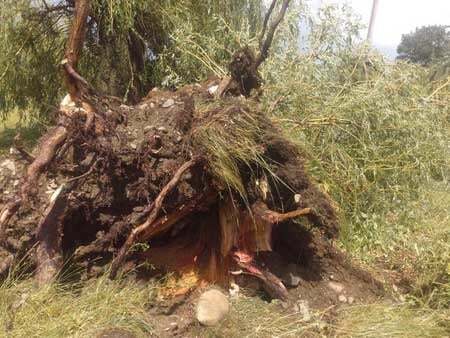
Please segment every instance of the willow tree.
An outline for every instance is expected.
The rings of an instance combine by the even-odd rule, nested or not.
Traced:
[[[200,80],[212,72],[210,68],[200,66],[206,56],[200,50],[205,39],[214,40],[214,48],[207,51],[215,62],[226,68],[226,64],[241,41],[236,41],[230,31],[238,31],[245,26],[251,37],[256,35],[262,24],[263,5],[258,0],[239,0],[226,4],[221,1],[147,1],[143,0],[129,1],[123,0],[113,1],[93,0],[88,18],[82,58],[79,66],[80,72],[99,90],[135,103],[154,86],[172,86]],[[3,47],[0,51],[0,110],[4,117],[13,108],[38,112],[44,117],[56,107],[63,93],[59,84],[60,73],[58,65],[64,54],[65,44],[76,2],[72,0],[48,1],[22,0],[5,0],[0,3],[0,38]],[[185,56],[182,44],[173,38],[180,29],[184,30],[191,41],[185,43],[198,44],[199,51]]]

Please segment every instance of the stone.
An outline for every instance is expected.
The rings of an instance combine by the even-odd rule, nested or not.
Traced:
[[[299,312],[303,317],[303,320],[306,321],[310,321],[311,319],[311,315],[309,305],[307,301],[306,300],[302,300],[298,302]]]
[[[354,297],[350,296],[349,298],[348,296],[348,304],[353,304],[354,300]]]
[[[347,298],[346,296],[341,294],[340,296],[339,294],[338,300],[343,303],[346,303],[347,302]]]
[[[295,194],[294,196],[294,200],[296,204],[299,204],[301,200],[301,195],[299,194]]]
[[[165,133],[169,132],[166,130],[168,129],[162,126],[160,127],[159,127],[156,129],[160,132]]]
[[[282,279],[286,286],[294,287],[298,286],[302,279],[298,276],[297,271],[297,267],[296,265],[291,263],[286,268],[286,270]]]
[[[214,86],[210,86],[208,89],[208,91],[210,95],[214,95],[214,94],[217,90],[219,86],[217,85],[212,85]]]
[[[327,284],[329,288],[338,294],[342,293],[344,291],[345,287],[340,283],[335,282],[331,281]]]
[[[7,169],[12,172],[13,175],[17,174],[16,173],[16,168],[15,164],[12,160],[6,159],[0,165],[1,168],[3,168]]]
[[[240,288],[236,283],[232,282],[230,285],[229,291],[230,297],[235,298],[239,296]]]
[[[167,99],[162,105],[163,108],[168,108],[174,105],[175,103],[175,101],[171,98]]]
[[[196,309],[196,317],[199,322],[203,325],[208,326],[215,326],[228,314],[229,310],[229,302],[227,296],[219,290],[215,289],[211,289],[206,291],[200,296]]]

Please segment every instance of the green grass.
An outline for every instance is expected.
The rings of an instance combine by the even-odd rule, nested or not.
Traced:
[[[154,286],[150,284],[142,285],[129,281],[125,283],[109,280],[107,276],[81,284],[71,284],[67,285],[53,284],[46,287],[37,288],[32,279],[19,280],[9,279],[0,286],[0,337],[93,337],[103,329],[114,328],[125,329],[134,333],[139,337],[146,336],[152,332],[151,319],[146,307],[154,295]]]
[[[0,155],[8,153],[9,149],[13,145],[14,141],[14,137],[19,133],[23,144],[27,148],[32,148],[35,144],[40,136],[44,128],[42,124],[38,123],[35,121],[25,121],[21,120],[18,110],[12,110],[7,116],[6,120],[0,122]]]
[[[427,308],[418,308],[405,304],[387,304],[379,303],[376,304],[356,306],[340,311],[339,319],[335,327],[335,335],[339,337],[364,337],[377,338],[381,337],[398,338],[444,337],[450,335],[450,327],[449,322],[450,310],[438,311]]]

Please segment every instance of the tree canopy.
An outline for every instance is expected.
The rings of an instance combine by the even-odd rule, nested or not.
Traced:
[[[228,60],[238,45],[246,43],[248,37],[255,37],[261,28],[264,4],[257,0],[238,0],[225,3],[216,0],[202,1],[185,0],[179,1],[160,0],[156,1],[138,0],[134,1],[120,0],[114,1],[92,0],[92,8],[88,19],[85,45],[79,67],[81,73],[99,90],[135,102],[154,86],[174,87],[187,82],[197,81],[208,73],[223,73],[222,60]],[[71,0],[45,1],[24,0],[5,0],[0,2],[0,41],[3,47],[0,51],[0,115],[15,107],[22,109],[32,107],[44,114],[52,110],[60,98],[59,77],[59,65],[63,57],[69,24],[73,14],[75,2]]]
[[[450,57],[450,33],[449,26],[439,25],[432,25],[430,26],[425,26],[418,28],[413,32],[403,35],[399,46],[397,47],[398,59],[401,59],[424,65],[428,65],[435,61]]]

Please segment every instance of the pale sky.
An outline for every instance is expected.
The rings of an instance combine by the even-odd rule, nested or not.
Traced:
[[[450,25],[450,0],[379,0],[378,10],[373,35],[373,41],[376,46],[388,46],[396,48],[401,39],[401,35],[413,31],[417,27],[435,24]],[[348,2],[362,18],[363,22],[368,26],[373,0],[313,0],[313,4],[338,3]],[[365,38],[366,31],[362,34]]]

